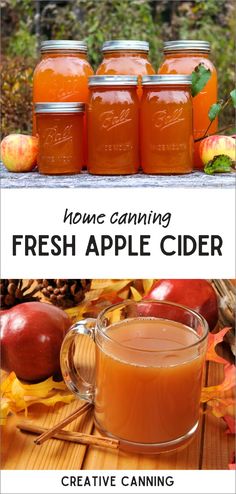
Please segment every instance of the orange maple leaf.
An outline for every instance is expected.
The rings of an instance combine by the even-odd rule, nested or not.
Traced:
[[[225,335],[230,329],[230,327],[226,327],[222,329],[222,330],[215,334],[209,333],[208,338],[208,347],[206,357],[207,360],[213,361],[219,363],[226,364],[229,362],[222,357],[221,357],[216,353],[215,348],[218,343],[222,342]]]
[[[203,402],[207,402],[210,400],[218,399],[221,394],[235,386],[236,382],[236,374],[235,369],[236,371],[235,365],[227,363],[224,367],[224,372],[225,376],[223,381],[221,384],[213,386],[205,387],[203,388],[201,396],[201,401]]]

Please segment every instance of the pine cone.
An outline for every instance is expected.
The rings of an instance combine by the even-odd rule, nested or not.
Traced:
[[[35,280],[29,280],[24,286],[24,280],[20,279],[4,279],[0,281],[0,305],[1,309],[8,309],[20,303],[36,301],[40,299],[34,295],[38,292],[40,287],[37,284],[35,287]],[[34,284],[34,287],[31,286]]]
[[[69,279],[44,279],[42,280],[37,280],[41,287],[41,291],[45,298],[55,305],[63,309],[69,308],[77,305],[84,299],[86,291],[88,291],[91,284],[91,280]]]

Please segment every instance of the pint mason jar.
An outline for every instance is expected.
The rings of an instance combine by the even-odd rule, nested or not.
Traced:
[[[191,80],[191,76],[175,75],[155,75],[153,76],[144,76],[142,80],[143,90],[143,94],[141,104],[140,125],[141,129],[141,165],[144,173],[155,174],[178,174],[191,173],[193,166],[193,130],[192,111]]]
[[[212,104],[216,103],[218,98],[217,71],[209,57],[210,49],[210,43],[206,41],[194,40],[178,40],[164,43],[164,59],[158,71],[159,74],[191,74],[199,64],[203,64],[211,72],[211,76],[207,83],[200,93],[193,98],[193,118],[194,140],[202,137],[206,131],[210,123],[208,112]],[[194,147],[194,168],[201,169],[204,167],[200,157],[199,150],[200,142],[195,142]],[[211,125],[211,132],[216,134],[218,127],[218,119],[216,118]]]
[[[75,174],[80,172],[83,165],[84,147],[83,131],[84,129],[84,117],[85,107],[84,103],[39,103],[35,105],[36,121],[37,131],[39,139],[38,168],[40,173],[50,175],[71,174]]]
[[[175,449],[188,443],[195,433],[198,427],[200,411],[200,400],[207,343],[208,325],[204,318],[194,311],[181,305],[160,301],[145,300],[140,302],[126,301],[109,307],[99,314],[97,319],[88,319],[77,322],[67,334],[61,348],[61,368],[63,377],[70,390],[80,398],[94,404],[94,414],[95,424],[101,433],[118,440],[121,449],[139,453],[158,453]]]
[[[107,76],[94,76],[89,79],[90,98],[87,110],[88,146],[88,169],[89,173],[100,175],[118,175],[133,174],[137,172],[139,167],[139,103],[136,90],[138,80],[136,76],[109,75]]]

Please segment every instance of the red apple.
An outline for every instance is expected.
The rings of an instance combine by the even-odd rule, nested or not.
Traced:
[[[53,375],[60,373],[60,348],[65,335],[70,325],[70,320],[67,314],[62,310],[50,304],[39,302],[28,302],[17,305],[10,309],[1,311],[0,313],[1,327],[1,368],[7,371],[14,371],[18,378],[28,381],[37,381],[45,379]]]
[[[208,164],[216,156],[221,155],[225,155],[229,157],[234,161],[236,160],[236,149],[235,140],[232,136],[227,136],[213,135],[215,136],[210,136],[201,141],[199,148],[200,157],[204,165]]]
[[[35,167],[37,163],[38,145],[38,138],[32,136],[20,134],[11,134],[4,138],[1,143],[1,158],[5,166],[9,171],[14,172],[24,172],[31,171]]]
[[[217,323],[218,319],[218,308],[216,292],[208,281],[199,279],[162,279],[155,282],[148,294],[143,298],[147,299],[162,300],[176,303],[192,309],[201,314],[205,318],[208,323],[210,330],[213,330]]]

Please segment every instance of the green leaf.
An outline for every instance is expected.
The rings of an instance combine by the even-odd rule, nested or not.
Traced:
[[[220,173],[231,172],[232,170],[232,160],[229,156],[223,155],[218,155],[213,158],[204,168],[204,172],[210,175],[214,174],[215,173]]]
[[[231,91],[230,94],[233,104],[234,108],[236,108],[236,89],[235,89]]]
[[[222,108],[222,107],[221,103],[214,103],[210,108],[208,114],[208,118],[209,116],[210,121],[212,121],[217,117],[220,112]]]
[[[193,97],[197,95],[204,87],[207,83],[211,76],[211,71],[204,66],[204,64],[200,63],[195,69],[192,73],[191,75],[192,83],[192,95]]]

